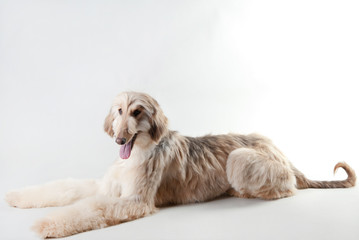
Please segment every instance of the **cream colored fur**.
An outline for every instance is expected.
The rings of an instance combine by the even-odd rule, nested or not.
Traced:
[[[123,150],[125,146],[132,146],[128,159],[118,159],[109,169],[103,178],[98,180],[82,180],[68,179],[9,192],[6,196],[6,201],[12,206],[22,208],[61,206],[67,205],[35,223],[33,229],[42,237],[62,237],[94,229],[98,229],[143,217],[153,213],[161,206],[173,204],[182,204],[209,200],[226,193],[237,197],[271,199],[275,199],[292,196],[298,188],[315,187],[319,188],[340,187],[352,187],[355,183],[356,177],[354,172],[346,163],[339,163],[335,168],[342,167],[348,172],[348,179],[343,181],[311,181],[295,168],[270,140],[257,134],[243,135],[236,134],[220,135],[211,135],[195,138],[183,136],[167,129],[167,120],[156,100],[146,94],[133,92],[124,92],[115,98],[110,111],[105,120],[104,130],[120,144]]]

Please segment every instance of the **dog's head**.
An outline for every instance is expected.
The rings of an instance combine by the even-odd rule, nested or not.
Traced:
[[[134,92],[123,92],[116,97],[113,103],[109,113],[105,120],[104,129],[110,136],[115,138],[116,143],[121,144],[120,153],[120,158],[125,159],[130,158],[131,150],[136,143],[142,147],[146,147],[150,144],[157,144],[167,131],[167,119],[163,113],[157,101],[147,94]]]

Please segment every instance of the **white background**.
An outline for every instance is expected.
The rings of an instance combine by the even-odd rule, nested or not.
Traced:
[[[0,1],[0,192],[2,196],[11,189],[65,177],[99,178],[118,155],[119,147],[103,132],[102,125],[114,96],[122,91],[130,90],[147,92],[157,99],[170,121],[170,128],[191,136],[231,132],[246,133],[257,132],[270,137],[298,168],[312,179],[333,179],[332,169],[336,162],[345,161],[359,172],[358,140],[359,132],[359,56],[359,4],[358,0],[248,1],[72,1]],[[11,210],[2,201],[1,205],[7,215],[1,217],[3,239],[32,236],[27,227],[45,212]],[[359,202],[359,194],[357,188],[348,190],[355,203]],[[359,223],[359,215],[347,215],[347,221]],[[359,236],[358,230],[354,233],[349,232],[347,237]],[[344,178],[345,174],[339,171],[337,178]],[[103,232],[98,231],[96,236],[100,238]],[[336,195],[349,192],[335,192]]]

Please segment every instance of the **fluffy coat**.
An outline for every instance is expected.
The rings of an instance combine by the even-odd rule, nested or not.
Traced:
[[[237,197],[248,198],[277,199],[294,195],[297,189],[310,188],[341,188],[354,186],[356,181],[355,172],[345,163],[337,163],[335,170],[341,167],[348,173],[348,179],[341,181],[311,181],[293,166],[279,149],[268,139],[258,134],[242,135],[237,134],[217,135],[209,135],[196,138],[183,136],[167,128],[168,121],[156,100],[144,93],[124,92],[116,97],[105,120],[104,129],[120,146],[120,157],[101,180],[79,180],[71,179],[61,180],[40,186],[35,186],[9,192],[5,198],[11,206],[23,208],[59,206],[70,205],[56,211],[35,223],[33,229],[42,237],[62,237],[90,230],[97,229],[144,217],[157,211],[157,207],[173,204],[180,204],[207,201],[226,193]]]

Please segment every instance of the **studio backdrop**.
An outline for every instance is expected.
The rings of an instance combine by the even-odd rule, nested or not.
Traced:
[[[118,156],[119,147],[103,130],[104,119],[109,110],[113,98],[122,91],[139,91],[148,93],[157,99],[169,120],[171,129],[192,136],[233,132],[238,133],[256,132],[269,137],[308,178],[333,179],[332,170],[337,161],[347,161],[358,173],[359,99],[359,1],[331,1],[321,0],[299,1],[276,0],[204,1],[88,1],[0,0],[0,187],[2,196],[11,189],[66,177],[99,178]],[[338,179],[345,177],[344,171],[337,174]]]

